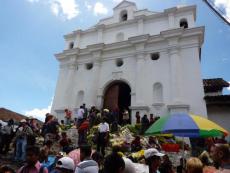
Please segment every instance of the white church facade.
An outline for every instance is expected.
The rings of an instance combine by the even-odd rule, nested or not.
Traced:
[[[191,6],[177,7],[166,9],[162,12],[153,12],[146,10],[137,10],[135,3],[127,1],[123,1],[113,9],[113,16],[101,20],[94,26],[86,30],[78,30],[70,33],[64,36],[66,45],[64,51],[55,55],[60,64],[59,69],[59,74],[54,98],[51,112],[56,115],[59,119],[63,119],[64,115],[64,109],[76,110],[82,103],[86,103],[86,107],[95,106],[98,108],[120,109],[118,110],[127,109],[130,111],[132,123],[135,121],[135,112],[139,111],[141,115],[146,114],[164,115],[170,112],[190,112],[201,115],[207,116],[203,85],[201,75],[200,52],[204,37],[204,27],[199,27],[195,26],[196,14],[196,6]]]

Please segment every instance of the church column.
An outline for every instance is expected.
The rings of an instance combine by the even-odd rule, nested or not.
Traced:
[[[103,32],[105,25],[104,24],[97,26],[98,31],[97,29],[97,37],[98,35],[97,41],[98,43],[102,43],[103,41]]]
[[[61,108],[63,105],[63,100],[62,100],[65,87],[65,84],[64,86],[63,82],[65,83],[66,66],[64,65],[60,62],[59,69],[58,79],[55,91],[55,95],[54,95],[52,107],[51,114],[56,114],[56,110]]]
[[[145,97],[146,84],[145,81],[145,53],[139,52],[141,53],[136,54],[136,80],[135,85],[136,83],[136,96],[135,94],[136,102],[134,103],[132,103],[131,110],[132,110],[132,114],[131,117],[132,123],[134,123],[136,119],[135,116],[135,112],[138,111],[139,111],[141,116],[149,112],[149,108],[146,102]]]
[[[135,112],[138,111],[142,114],[146,112],[148,112],[148,107],[145,102],[144,97],[145,99],[145,91],[144,93],[145,85],[144,81],[145,75],[145,44],[149,37],[149,35],[145,34],[147,35],[142,35],[132,38],[129,39],[130,43],[134,46],[135,50],[135,54],[134,55],[136,59],[136,67],[134,77],[135,75],[135,86],[132,87],[132,100],[130,108],[131,110],[131,118],[133,124],[135,121]]]
[[[74,47],[79,48],[80,46],[81,32],[81,30],[77,30],[76,33],[76,37],[74,45]]]
[[[175,47],[170,47],[169,50],[170,63],[171,69],[171,78],[172,96],[172,102],[175,103],[182,102],[181,97],[181,92],[180,94],[183,84],[181,82],[181,62],[178,47],[174,46]]]
[[[136,105],[143,105],[144,103],[143,96],[144,98],[143,88],[144,90],[143,85],[144,87],[143,78],[144,77],[143,74],[145,61],[144,58],[144,53],[137,53],[136,56]]]
[[[144,28],[143,19],[139,19],[138,22],[138,34],[141,35],[144,33]]]
[[[75,105],[74,104],[74,96],[73,92],[74,80],[74,76],[76,72],[76,59],[77,58],[73,57],[71,58],[70,59],[68,65],[68,75],[66,76],[67,80],[65,96],[65,100],[67,108],[73,109]]]
[[[100,107],[101,105],[100,101],[102,97],[97,97],[102,94],[96,89],[99,88],[100,81],[100,77],[101,61],[102,52],[104,47],[104,45],[103,43],[99,43],[94,45],[89,45],[88,48],[89,51],[93,57],[93,61],[94,67],[93,66],[94,74],[93,72],[94,78],[94,86],[92,86],[92,96],[91,100],[92,104],[95,104],[95,106]]]
[[[101,51],[96,51],[98,52],[93,52],[94,64],[94,73],[95,77],[94,80],[95,86],[93,86],[94,88],[93,92],[95,92],[91,95],[95,96],[96,94],[96,97],[93,97],[97,99],[92,101],[94,102],[92,103],[96,104],[94,105],[99,108],[100,106],[101,108],[102,96],[100,98],[98,94],[97,88],[99,88],[100,75],[101,63],[101,59],[100,61],[101,55]]]
[[[177,10],[176,6],[175,8],[166,9],[165,12],[166,13],[168,14],[168,23],[169,29],[173,29],[176,28],[175,23],[175,14]]]
[[[174,13],[169,13],[168,15],[169,29],[171,29],[175,28],[175,18]]]

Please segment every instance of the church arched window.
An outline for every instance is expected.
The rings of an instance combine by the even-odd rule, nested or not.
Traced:
[[[77,98],[77,105],[76,106],[78,107],[83,103],[84,99],[84,92],[85,91],[82,90],[78,91]]]
[[[69,45],[69,49],[73,49],[74,46],[74,42],[70,42]]]
[[[162,103],[163,101],[163,88],[161,83],[158,82],[154,84],[153,87],[153,99],[154,103]]]
[[[128,15],[127,10],[123,10],[120,14],[120,21],[127,21],[128,17]]]
[[[180,20],[180,27],[183,28],[188,28],[188,24],[187,19],[184,18]]]

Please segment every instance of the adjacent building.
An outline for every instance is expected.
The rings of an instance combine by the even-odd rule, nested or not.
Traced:
[[[230,120],[230,95],[225,95],[223,94],[223,90],[225,87],[229,87],[229,83],[224,80],[221,78],[215,78],[211,79],[205,79],[203,80],[204,86],[205,96],[204,98],[206,102],[207,108],[208,118],[223,127],[227,130],[230,131],[230,124],[229,126]]]

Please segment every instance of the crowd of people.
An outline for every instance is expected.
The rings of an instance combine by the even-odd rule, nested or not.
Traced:
[[[0,164],[0,173],[49,173],[105,173],[138,173],[138,168],[135,165],[135,160],[131,157],[125,156],[120,147],[114,146],[111,150],[107,150],[109,139],[109,134],[113,131],[119,133],[119,125],[123,126],[130,123],[130,116],[127,108],[120,112],[116,110],[111,111],[108,109],[98,110],[93,105],[89,111],[84,103],[76,112],[76,114],[68,109],[64,109],[65,115],[65,120],[59,120],[54,116],[47,112],[44,124],[40,125],[34,118],[22,119],[16,128],[13,120],[9,120],[6,126],[0,126],[0,156],[9,154],[9,150],[13,150],[13,156],[12,160],[20,167],[16,171],[10,166]],[[143,159],[141,163],[147,166],[147,170],[139,170],[144,172],[153,173],[226,173],[230,172],[230,157],[229,146],[224,138],[215,140],[205,139],[206,144],[203,148],[204,152],[200,152],[198,157],[180,158],[180,164],[176,168],[167,154],[166,155],[156,137],[150,135],[148,143],[148,148],[144,148]],[[130,152],[137,152],[143,149],[140,141],[140,137],[159,117],[154,116],[153,114],[141,116],[138,110],[135,115],[136,119],[135,123],[140,125],[140,129],[139,133],[132,141],[130,145]],[[72,124],[76,127],[78,134],[78,144],[71,140],[67,133],[68,129]],[[87,136],[90,128],[97,126],[97,132],[94,139],[94,145],[92,145],[92,141],[88,141]],[[67,154],[76,149],[80,151],[80,160],[76,163],[74,159]],[[37,137],[44,139],[40,145]]]

